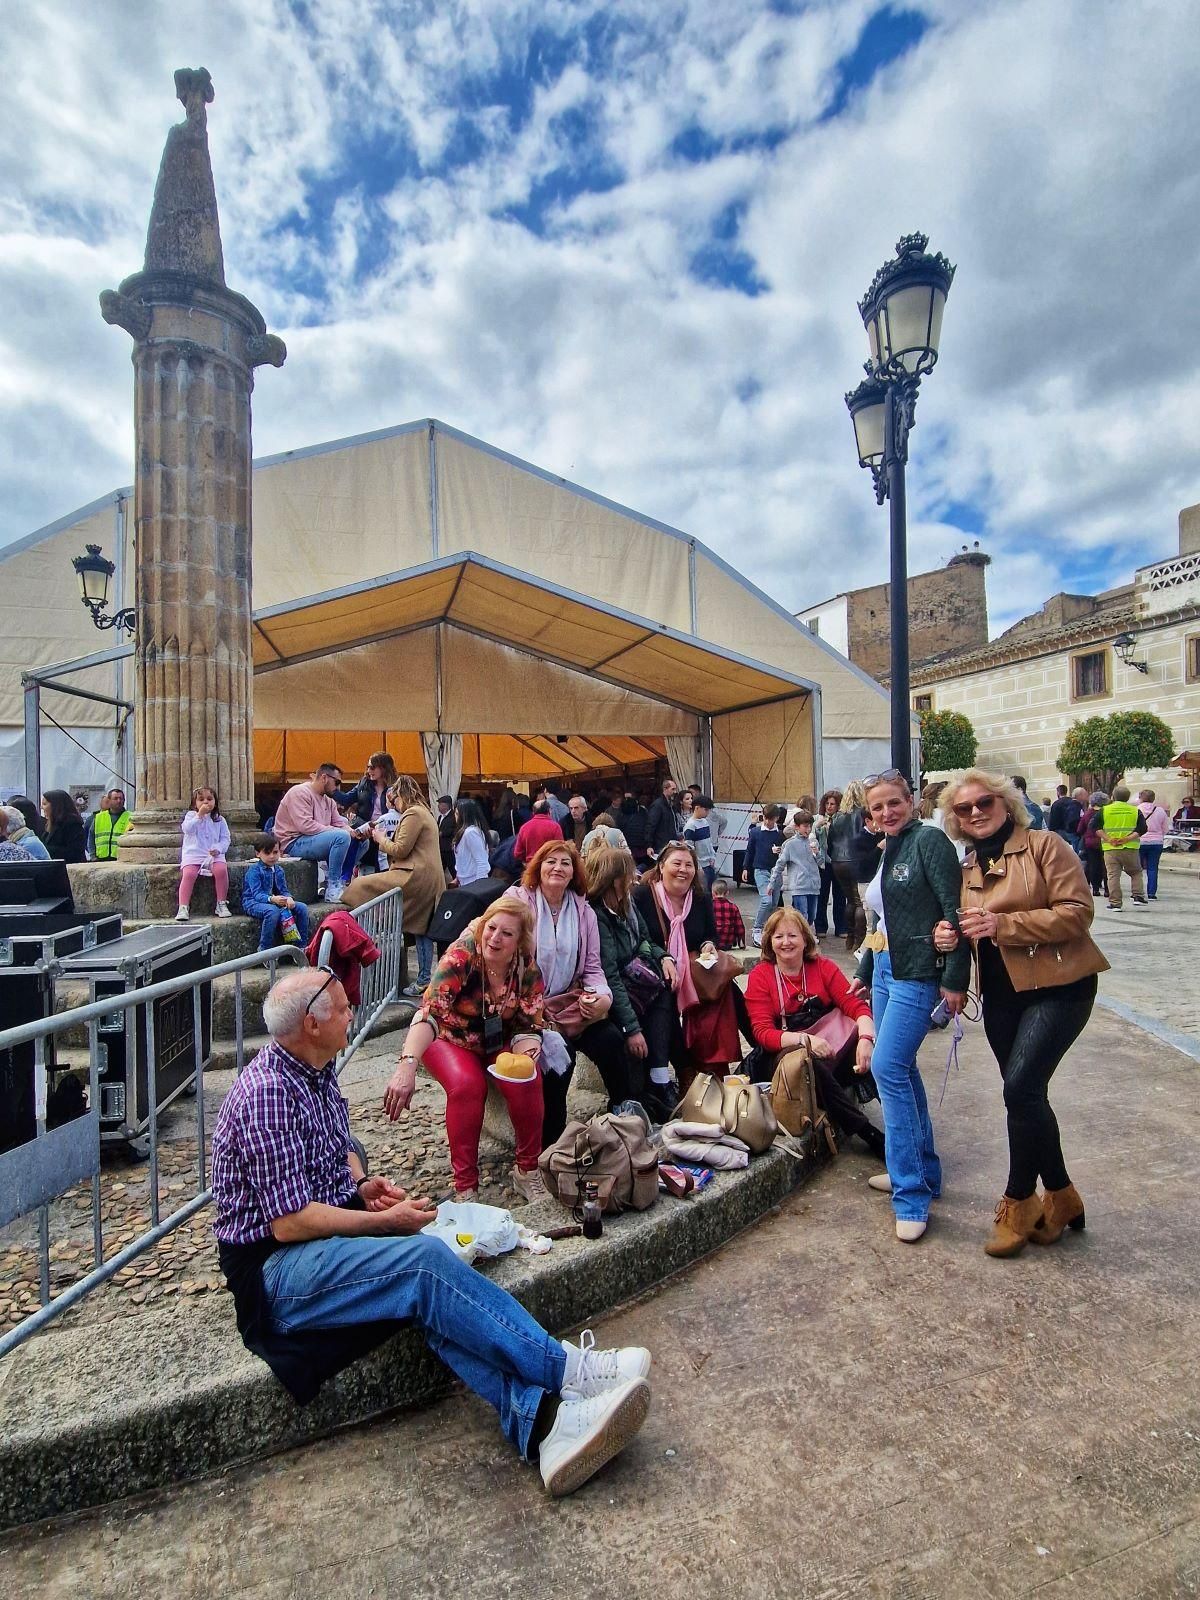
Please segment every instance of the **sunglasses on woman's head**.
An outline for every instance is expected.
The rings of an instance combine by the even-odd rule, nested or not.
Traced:
[[[970,802],[955,803],[952,807],[954,814],[961,819],[968,819],[975,809],[984,814],[989,813],[997,803],[998,797],[993,794],[985,794]]]
[[[867,776],[863,781],[864,788],[869,788],[877,784],[888,782],[905,782],[904,776],[897,768],[893,767],[879,773]]]

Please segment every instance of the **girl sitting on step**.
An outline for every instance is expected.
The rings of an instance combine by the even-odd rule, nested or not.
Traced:
[[[229,878],[225,859],[230,845],[230,834],[227,822],[220,814],[217,793],[207,785],[193,791],[190,809],[182,820],[181,873],[176,921],[188,921],[191,896],[198,876],[212,876],[216,892],[216,916],[228,919],[232,914],[228,905]]]

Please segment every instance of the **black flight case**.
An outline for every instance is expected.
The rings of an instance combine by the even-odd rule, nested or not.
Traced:
[[[148,1127],[150,1113],[147,1060],[147,1010],[152,1009],[158,1111],[196,1084],[195,1017],[192,990],[112,1012],[98,1021],[101,1143],[141,1141]],[[64,980],[85,980],[90,985],[90,1000],[126,994],[212,965],[212,931],[207,926],[172,924],[150,926],[64,960],[58,969]],[[200,986],[200,1070],[211,1057],[212,1025],[212,981]]]
[[[38,914],[27,904],[14,910],[0,909],[0,1027],[8,1028],[49,1017],[55,1008],[54,981],[59,960],[121,937],[121,914],[112,912]],[[0,1153],[35,1138],[36,1124],[33,1042],[0,1051]],[[70,1069],[58,1067],[53,1035],[44,1041],[48,1091],[47,1126],[55,1127],[86,1109],[86,1088],[63,1076]]]

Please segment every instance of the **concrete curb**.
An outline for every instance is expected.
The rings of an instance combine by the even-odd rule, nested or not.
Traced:
[[[405,1331],[327,1384],[311,1407],[297,1408],[261,1362],[244,1350],[236,1333],[230,1297],[222,1295],[95,1329],[65,1329],[33,1339],[0,1366],[0,1527],[14,1527],[210,1474],[250,1458],[271,1454],[394,1409],[428,1403],[449,1388],[449,1376],[415,1331]],[[577,1238],[558,1242],[544,1258],[516,1252],[485,1269],[550,1329],[564,1332],[632,1298],[708,1253],[760,1218],[814,1172],[820,1160],[810,1140],[803,1161],[777,1149],[753,1161],[746,1172],[718,1175],[702,1194],[684,1202],[665,1197],[647,1212],[607,1220],[600,1245]],[[566,1213],[548,1200],[521,1213],[533,1227],[561,1224]]]

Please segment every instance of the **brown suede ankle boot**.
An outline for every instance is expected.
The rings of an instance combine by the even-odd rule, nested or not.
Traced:
[[[1017,1255],[1043,1222],[1043,1209],[1040,1197],[1036,1194],[1018,1202],[1005,1194],[997,1205],[992,1235],[983,1248],[992,1257],[1011,1257]]]
[[[1085,1210],[1083,1200],[1072,1183],[1065,1188],[1045,1191],[1043,1202],[1043,1224],[1030,1236],[1039,1244],[1049,1245],[1058,1242],[1066,1226],[1080,1232],[1085,1226]]]

